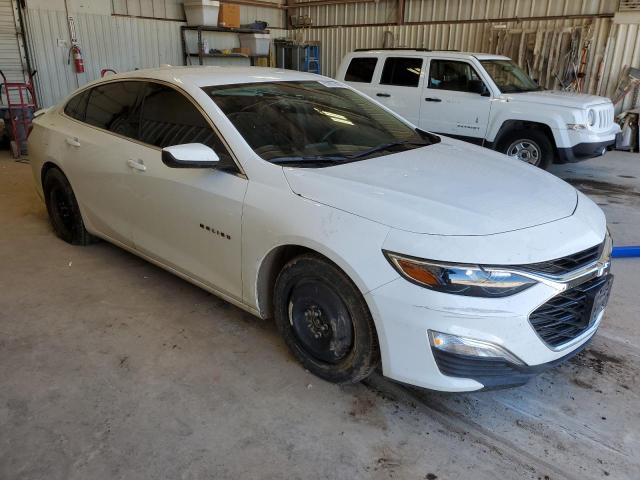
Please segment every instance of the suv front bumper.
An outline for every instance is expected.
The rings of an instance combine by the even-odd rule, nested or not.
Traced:
[[[595,142],[581,143],[568,148],[557,148],[557,163],[572,163],[604,155],[609,147],[615,145],[615,136],[613,139],[599,142]]]
[[[588,130],[572,130],[568,129],[554,130],[554,135],[557,148],[557,163],[572,163],[604,155],[608,148],[615,144],[616,136],[620,131],[619,125],[614,123],[609,130],[601,132],[595,132]]]

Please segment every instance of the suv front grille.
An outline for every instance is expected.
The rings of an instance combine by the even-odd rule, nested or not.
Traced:
[[[542,340],[552,347],[556,347],[572,340],[580,335],[590,328],[594,320],[592,312],[596,298],[599,303],[597,308],[604,307],[611,289],[612,275],[600,276],[567,290],[552,298],[529,315],[529,321]]]
[[[539,273],[555,275],[561,275],[585,266],[596,261],[600,257],[605,243],[603,243],[590,248],[568,256],[553,260],[530,264],[520,265],[517,268],[529,271]]]

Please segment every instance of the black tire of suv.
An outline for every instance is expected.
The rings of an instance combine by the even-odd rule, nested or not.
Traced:
[[[496,150],[506,154],[510,146],[519,141],[525,142],[532,141],[539,147],[541,153],[539,162],[534,165],[542,169],[547,169],[552,163],[555,155],[553,145],[547,135],[543,131],[533,128],[528,130],[515,130],[504,134],[497,144]]]
[[[305,368],[317,376],[334,383],[356,383],[368,377],[379,364],[380,358],[377,335],[372,317],[364,299],[357,287],[335,264],[316,254],[305,254],[291,260],[284,266],[276,280],[274,291],[274,314],[277,327],[292,353]],[[312,325],[317,319],[316,332]]]
[[[43,188],[46,207],[49,215],[50,221],[57,236],[66,242],[75,245],[88,245],[98,240],[86,230],[73,190],[66,177],[58,168],[53,168],[46,172],[43,184]]]

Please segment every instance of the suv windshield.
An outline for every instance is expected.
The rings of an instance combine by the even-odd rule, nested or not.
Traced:
[[[264,159],[277,164],[295,164],[299,166],[325,166],[359,160],[420,147],[438,142],[439,137],[419,130],[415,130],[363,96],[333,81],[304,81],[300,82],[266,82],[205,87],[203,89],[225,114],[255,152]]]
[[[502,93],[515,93],[532,91],[541,89],[534,81],[511,60],[481,60],[480,62],[496,84]]]

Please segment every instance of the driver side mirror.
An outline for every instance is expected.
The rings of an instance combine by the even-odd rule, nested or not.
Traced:
[[[467,84],[467,88],[470,93],[475,93],[486,97],[490,96],[490,92],[482,80],[468,80]]]
[[[200,143],[192,143],[188,144],[176,145],[162,149],[162,160],[164,164],[171,168],[212,168],[217,166],[220,160],[218,156],[212,148]]]

